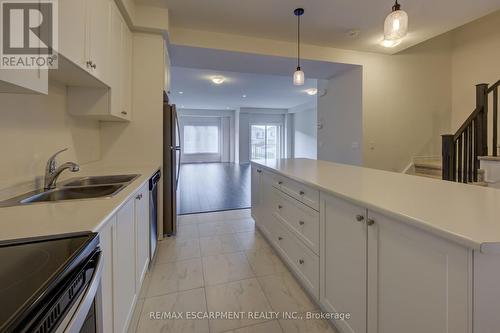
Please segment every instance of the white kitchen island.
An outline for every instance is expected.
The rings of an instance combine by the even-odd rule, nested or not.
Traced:
[[[279,160],[252,161],[252,214],[258,227],[286,262],[303,286],[326,312],[349,313],[349,320],[335,320],[334,323],[341,332],[368,333],[472,333],[500,332],[500,219],[498,215],[500,200],[500,191],[492,189],[322,161],[303,159],[283,159]]]

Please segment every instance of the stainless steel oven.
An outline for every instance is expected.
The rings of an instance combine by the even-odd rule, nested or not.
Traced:
[[[10,241],[0,243],[0,303],[0,332],[71,333],[102,332],[101,277],[103,263],[98,234],[88,232]]]

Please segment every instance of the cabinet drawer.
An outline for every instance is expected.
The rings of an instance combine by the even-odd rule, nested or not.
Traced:
[[[319,213],[313,209],[305,205],[293,198],[274,188],[273,191],[273,213],[277,219],[283,223],[307,246],[315,253],[319,255]]]
[[[285,177],[280,175],[276,175],[274,180],[273,186],[277,188],[307,205],[318,211],[319,211],[319,191],[308,186]]]
[[[308,248],[296,237],[276,218],[273,225],[273,231],[274,237],[273,242],[277,250],[288,263],[292,270],[294,271],[304,287],[309,290],[315,299],[319,299],[319,257]]]

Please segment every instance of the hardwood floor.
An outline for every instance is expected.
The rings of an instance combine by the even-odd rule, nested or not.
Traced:
[[[231,163],[198,163],[194,164],[183,164],[180,171],[178,199],[179,197],[179,215],[188,214],[247,208],[250,208],[250,164],[242,165]]]

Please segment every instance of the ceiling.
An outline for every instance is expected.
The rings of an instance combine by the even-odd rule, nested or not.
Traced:
[[[315,101],[316,97],[308,95],[304,90],[317,87],[317,79],[326,79],[357,66],[351,65],[309,60],[301,62],[301,66],[305,73],[306,81],[304,86],[294,86],[292,82],[292,75],[297,65],[295,59],[291,58],[267,56],[174,45],[169,48],[172,65],[171,72],[171,99],[179,108],[200,109],[214,109],[218,110],[233,109],[241,107],[287,109],[303,104]],[[222,85],[214,85],[209,78],[216,75],[222,75],[228,79]]]
[[[293,86],[291,77],[272,75],[255,74],[197,69],[178,67],[172,67],[171,71],[172,79],[172,84],[170,96],[172,102],[182,109],[209,109],[216,110],[235,109],[240,107],[286,109],[299,105],[314,101],[316,97],[309,95],[303,90],[316,87],[317,81],[313,79],[308,79],[304,86],[299,87]],[[213,84],[209,78],[215,75],[223,75],[227,80],[219,85]]]
[[[500,9],[500,0],[401,0],[402,8],[409,14],[409,34],[399,46],[391,49],[383,48],[379,44],[383,34],[383,23],[394,2],[390,0],[255,0],[250,1],[216,0],[139,0],[139,2],[151,5],[167,7],[170,13],[171,25],[175,28],[183,28],[244,35],[279,40],[296,41],[296,19],[293,14],[293,9],[300,6],[305,9],[302,24],[303,41],[309,44],[372,52],[393,53],[453,29],[487,14]],[[354,29],[361,31],[357,37],[349,37],[348,32]]]
[[[169,45],[169,55],[172,66],[205,69],[254,74],[276,75],[290,77],[293,73],[297,65],[297,59],[292,58],[253,54],[211,49],[174,45]],[[323,79],[328,79],[357,65],[353,65],[311,60],[301,60],[301,67],[305,73],[306,78]]]

